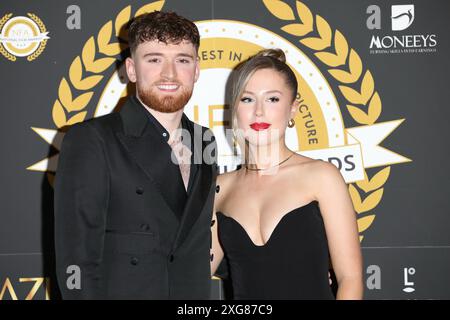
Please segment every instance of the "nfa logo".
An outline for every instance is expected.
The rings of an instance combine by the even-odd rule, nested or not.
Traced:
[[[44,50],[48,39],[48,32],[44,24],[40,18],[34,14],[28,13],[28,17],[24,16],[19,16],[12,18],[12,12],[3,16],[0,20],[0,53],[10,61],[16,61],[17,57],[27,57],[27,61],[32,61],[38,57]]]
[[[294,127],[287,130],[286,143],[291,149],[309,157],[329,161],[339,168],[346,182],[358,217],[358,225],[362,241],[364,231],[369,228],[376,217],[372,210],[382,201],[385,184],[389,177],[392,165],[412,161],[407,158],[378,145],[405,120],[399,119],[383,122],[378,121],[383,109],[381,98],[371,72],[364,65],[358,53],[354,50],[341,32],[331,27],[325,19],[315,14],[303,2],[297,1],[295,9],[282,1],[264,0],[263,4],[274,17],[284,21],[281,30],[269,30],[251,23],[231,20],[209,20],[196,22],[201,35],[199,53],[201,73],[191,99],[185,109],[186,115],[192,120],[211,129],[215,134],[219,152],[218,162],[221,172],[233,170],[239,162],[240,151],[226,129],[230,128],[230,107],[227,103],[226,90],[229,76],[236,65],[264,48],[280,48],[285,52],[288,63],[296,74],[299,85],[297,97],[300,104]],[[127,48],[125,35],[120,32],[132,17],[131,6],[127,6],[112,19],[103,24],[100,30],[86,41],[80,54],[74,57],[68,69],[67,75],[62,76],[52,108],[53,129],[31,128],[56,149],[60,149],[62,138],[67,127],[91,117],[97,117],[111,112],[120,106],[126,96],[132,94],[134,89],[128,81],[122,61],[118,61]],[[26,169],[47,172],[51,184],[56,170],[58,152]],[[161,10],[165,1],[155,1],[137,10],[135,16],[146,11]],[[286,40],[283,33],[298,38],[296,45]],[[352,123],[344,123],[343,111],[352,119]],[[337,95],[345,102],[341,106],[338,102]]]
[[[414,20],[414,5],[392,5],[391,10],[391,16],[392,30],[395,31],[399,31],[407,29],[413,22]]]

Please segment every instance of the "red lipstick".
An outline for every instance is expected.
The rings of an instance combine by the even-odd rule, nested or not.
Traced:
[[[263,123],[252,123],[250,126],[252,129],[256,131],[265,130],[269,128],[271,124],[262,122]]]

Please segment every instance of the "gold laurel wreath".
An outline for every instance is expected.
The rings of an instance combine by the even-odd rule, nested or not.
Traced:
[[[52,110],[52,117],[54,122],[58,129],[62,129],[73,124],[84,121],[87,114],[84,110],[89,103],[94,93],[92,90],[103,78],[102,72],[109,68],[117,59],[113,57],[118,55],[128,47],[126,34],[123,33],[124,28],[129,21],[131,16],[131,4],[119,12],[114,21],[114,34],[117,41],[110,43],[113,33],[113,22],[110,20],[102,26],[97,36],[97,42],[92,35],[85,43],[81,55],[75,57],[70,66],[68,82],[64,76],[59,84],[58,97],[55,101]],[[165,0],[153,2],[143,6],[136,11],[135,17],[144,13],[159,10],[163,7]],[[71,87],[81,92],[75,99]],[[88,72],[92,75],[82,76]]]
[[[44,39],[40,44],[37,50],[31,55],[27,57],[27,61],[32,61],[38,57],[43,51],[46,47],[47,39]],[[44,24],[40,18],[34,14],[30,13],[26,13],[38,26],[40,30],[41,33],[46,32],[46,28]],[[15,61],[17,60],[16,56],[13,55],[6,51],[2,45],[0,45],[0,53],[2,53],[5,57],[11,61]],[[7,14],[0,19],[0,30],[1,30],[5,23],[9,20],[12,15],[12,13],[8,14]]]
[[[336,29],[333,36],[333,31],[327,21],[319,15],[314,16],[310,9],[302,2],[296,0],[296,10],[299,20],[295,18],[294,10],[287,4],[279,0],[263,0],[264,4],[271,14],[281,20],[294,22],[284,26],[280,29],[291,35],[298,37],[301,44],[314,51],[314,55],[324,64],[329,67],[327,71],[340,83],[339,88],[348,103],[347,108],[351,116],[358,124],[371,125],[375,123],[381,114],[382,108],[380,96],[375,90],[375,85],[371,72],[367,69],[363,76],[363,67],[361,59],[355,50],[349,47],[347,40],[340,31]],[[363,232],[369,228],[375,218],[376,214],[362,214],[374,209],[380,203],[383,193],[383,186],[390,174],[390,167],[388,166],[379,171],[370,180],[364,170],[365,179],[355,183],[358,187],[368,195],[363,201],[359,192],[353,184],[349,184],[348,188],[355,209],[358,214],[358,227],[359,233]],[[361,85],[355,89],[347,85],[356,83],[362,77]],[[365,237],[360,235],[360,241]],[[316,35],[310,34],[316,31]],[[361,108],[354,105],[361,105]]]
[[[83,47],[82,54],[74,59],[69,69],[69,80],[71,85],[80,92],[87,91],[74,99],[69,83],[64,77],[61,81],[58,92],[58,97],[55,101],[52,111],[52,117],[55,124],[59,129],[84,120],[87,114],[84,110],[93,96],[93,88],[102,80],[103,76],[99,75],[113,64],[117,60],[111,57],[117,55],[127,48],[126,37],[121,34],[121,29],[129,21],[131,14],[131,6],[127,6],[117,15],[114,25],[117,42],[110,43],[112,32],[112,20],[108,21],[100,30],[97,36],[97,42],[98,52],[106,56],[95,59],[96,49],[94,37],[89,38]],[[327,71],[338,81],[344,84],[351,84],[356,82],[360,79],[363,69],[361,59],[354,49],[349,48],[346,38],[336,29],[334,37],[334,52],[327,52],[323,49],[332,48],[332,31],[328,23],[320,16],[316,15],[316,25],[318,36],[314,37],[304,37],[314,31],[314,17],[308,7],[303,3],[296,1],[297,12],[301,22],[286,25],[280,29],[294,36],[301,37],[300,43],[315,51],[315,56],[326,65],[333,68]],[[360,124],[370,125],[376,122],[382,110],[379,94],[374,89],[374,81],[371,72],[367,69],[362,80],[360,89],[356,90],[348,86],[340,85],[339,88],[344,96],[350,103],[364,106],[368,104],[367,113],[360,108],[351,105],[347,105],[350,114],[355,121]],[[383,195],[383,186],[390,174],[390,166],[378,171],[370,180],[365,172],[365,179],[355,184],[366,193],[372,192],[363,201],[354,184],[349,184],[349,190],[356,212],[360,214],[370,211],[378,205]],[[294,12],[288,4],[278,0],[263,0],[266,7],[276,17],[283,20],[296,20]],[[360,233],[368,229],[374,220],[375,214],[358,217],[358,228]],[[142,7],[136,12],[134,16],[161,9],[165,0],[153,2]],[[83,65],[85,71],[93,74],[83,78]],[[336,69],[342,65],[346,69]],[[68,119],[69,112],[74,114]]]
[[[0,42],[0,53],[8,59],[8,60],[13,61],[13,62],[17,60],[16,56],[13,55],[6,51],[2,44]],[[11,18],[12,14],[13,13],[8,13],[10,14],[5,14],[0,20],[0,29],[1,31],[3,27],[6,22]]]
[[[33,61],[35,59],[42,53],[46,46],[47,40],[48,39],[43,39],[40,44],[40,45],[36,51],[34,53],[27,57],[28,62],[29,61]],[[28,16],[37,24],[39,28],[41,33],[43,33],[47,31],[46,28],[41,19],[34,14],[30,13],[27,13]]]

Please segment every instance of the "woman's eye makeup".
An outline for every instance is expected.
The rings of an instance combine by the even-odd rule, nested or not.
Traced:
[[[273,103],[276,103],[280,101],[280,97],[276,96],[271,96],[267,98],[266,97],[266,101]],[[240,100],[241,102],[246,103],[254,102],[256,100],[251,97],[247,96],[243,96]]]
[[[241,98],[240,101],[246,103],[252,102],[253,100],[253,99],[249,97],[245,97],[245,96]]]
[[[271,102],[279,102],[280,100],[280,98],[276,96],[272,96],[274,97],[270,97],[267,99]]]

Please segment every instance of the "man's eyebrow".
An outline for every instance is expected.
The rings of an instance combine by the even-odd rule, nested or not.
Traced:
[[[159,52],[149,52],[143,55],[144,58],[150,56],[164,56],[164,54]],[[194,56],[190,54],[186,53],[180,53],[175,56],[177,57],[187,57],[193,59],[194,59]]]
[[[181,53],[176,55],[179,57],[188,57],[192,59],[194,59],[194,56],[191,54],[185,53]]]
[[[151,56],[163,56],[163,55],[162,53],[154,52],[151,52],[144,54],[144,57]]]

